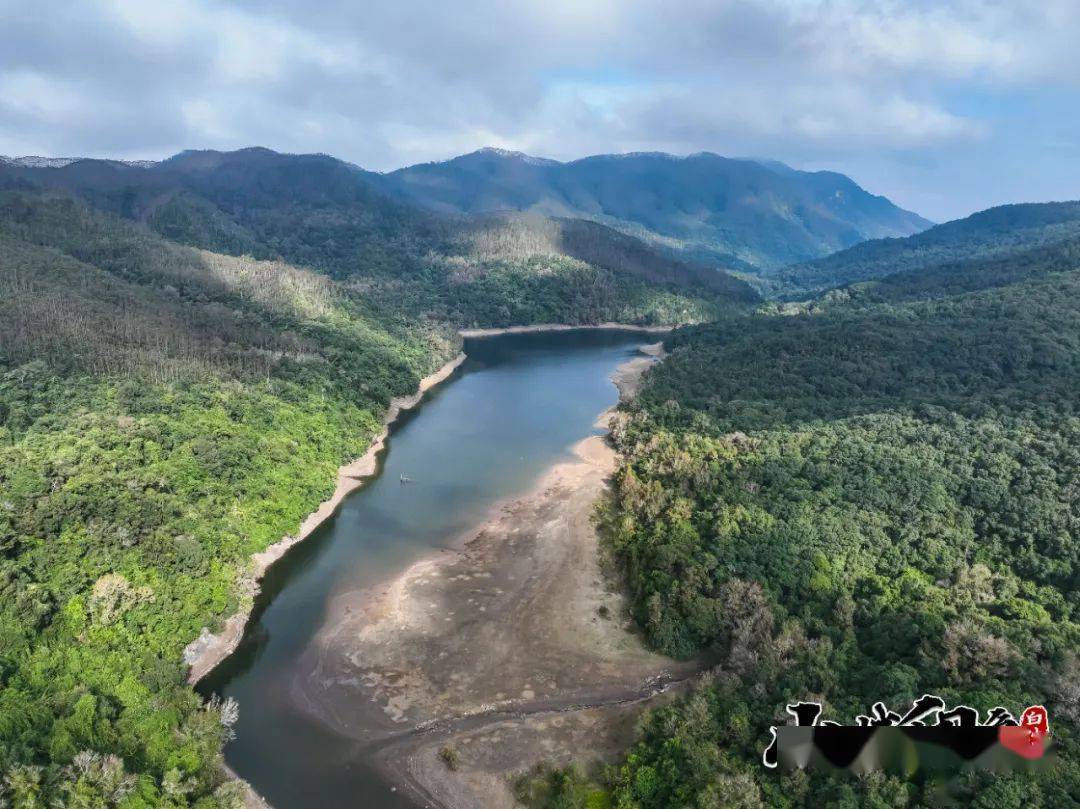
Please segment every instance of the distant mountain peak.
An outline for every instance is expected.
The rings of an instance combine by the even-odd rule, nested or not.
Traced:
[[[572,162],[577,163],[581,163],[589,161],[611,161],[611,162],[640,160],[644,159],[666,161],[679,161],[684,159],[683,157],[660,151],[633,151],[629,152],[610,153],[594,155],[581,158]]]
[[[249,156],[276,156],[280,153],[263,146],[250,146],[232,150],[202,149],[185,149],[166,159],[165,163],[182,163],[188,161],[217,160]]]
[[[754,163],[778,174],[786,176],[793,176],[803,172],[799,169],[797,169],[781,161],[769,158],[755,157],[751,156],[738,159],[748,162]]]
[[[488,146],[454,159],[491,156],[507,159],[511,159],[534,165],[560,165],[559,161],[530,155],[520,151],[510,150],[497,147]]]

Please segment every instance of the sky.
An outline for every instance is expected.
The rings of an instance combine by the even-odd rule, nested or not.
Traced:
[[[595,153],[659,151],[777,159],[801,169],[843,171],[866,188],[939,222],[1002,203],[1080,198],[1080,0],[453,0],[237,0],[227,3],[210,0],[0,0],[0,154],[158,159],[188,148],[227,149],[258,145],[289,152],[324,152],[378,171],[496,146],[565,161]]]

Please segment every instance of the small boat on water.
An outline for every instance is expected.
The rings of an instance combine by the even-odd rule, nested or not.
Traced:
[[[403,472],[400,476],[400,483],[403,484],[411,483],[412,482],[411,478],[407,477]]]

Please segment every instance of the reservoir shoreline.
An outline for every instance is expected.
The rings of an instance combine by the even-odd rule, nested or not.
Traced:
[[[466,359],[465,352],[459,352],[454,358],[420,381],[416,392],[410,396],[392,398],[384,417],[382,429],[362,456],[338,468],[336,487],[332,495],[306,517],[295,534],[286,536],[251,557],[246,577],[251,581],[250,597],[246,606],[225,620],[222,630],[215,634],[206,629],[184,649],[184,658],[189,667],[187,679],[189,685],[196,685],[235,651],[242,639],[259,591],[259,583],[270,567],[332,516],[346,497],[366,483],[378,470],[378,455],[384,448],[392,426],[402,412],[415,408],[423,399],[426,393],[449,378]]]
[[[416,408],[427,392],[448,379],[468,357],[463,350],[454,358],[420,381],[414,395],[392,399],[383,420],[383,427],[363,456],[340,467],[337,474],[337,485],[332,495],[306,517],[295,534],[286,536],[251,557],[246,577],[251,583],[248,602],[244,608],[226,619],[221,630],[213,634],[207,627],[184,648],[183,656],[188,668],[187,682],[194,687],[235,651],[242,639],[255,601],[259,593],[259,583],[271,566],[331,517],[345,498],[378,472],[378,455],[383,449],[391,428],[402,412]],[[469,339],[518,334],[580,330],[609,330],[657,334],[670,332],[674,326],[647,326],[607,322],[587,325],[543,324],[484,329],[458,329],[459,337]]]
[[[384,428],[362,457],[341,467],[339,471],[338,484],[332,496],[322,504],[304,520],[296,534],[287,536],[264,551],[251,557],[251,563],[245,572],[242,580],[250,595],[245,601],[245,608],[226,620],[223,630],[216,635],[212,635],[208,630],[204,630],[198,639],[190,644],[185,652],[185,658],[191,664],[189,680],[192,684],[199,684],[199,690],[205,694],[211,693],[205,690],[212,689],[214,693],[219,693],[223,696],[234,689],[236,665],[242,667],[238,670],[243,672],[251,653],[251,648],[262,649],[266,641],[267,614],[264,610],[276,609],[282,616],[289,616],[286,620],[295,625],[295,608],[300,607],[302,611],[307,609],[306,605],[312,603],[307,593],[312,593],[309,584],[299,584],[293,567],[275,566],[286,556],[290,559],[300,559],[301,570],[307,571],[304,575],[309,577],[306,581],[315,582],[321,579],[311,579],[309,575],[325,575],[311,573],[310,561],[303,561],[313,558],[311,554],[322,555],[326,547],[325,536],[318,543],[302,545],[306,548],[315,548],[315,551],[304,550],[294,554],[287,553],[313,535],[320,526],[328,523],[334,527],[340,524],[329,519],[341,512],[342,503],[357,490],[377,480],[382,481],[388,475],[383,464],[390,463],[395,484],[392,488],[394,494],[388,503],[396,503],[389,508],[400,508],[396,478],[397,466],[404,466],[405,470],[411,473],[413,469],[420,469],[420,456],[415,454],[415,438],[404,438],[400,449],[405,455],[396,454],[397,461],[388,460],[379,454],[385,452],[388,435],[393,425],[396,436],[398,428],[395,424],[403,412],[416,407],[424,398],[425,393],[451,377],[468,357],[480,358],[477,370],[484,371],[493,350],[496,356],[502,356],[503,348],[490,348],[486,341],[482,340],[469,349],[468,355],[463,351],[437,371],[422,380],[416,393],[411,396],[394,398],[383,419]],[[668,686],[681,679],[676,672],[668,669],[667,663],[643,656],[638,651],[633,651],[629,648],[617,650],[613,644],[607,652],[598,661],[587,655],[580,660],[587,666],[582,672],[582,681],[576,684],[566,682],[564,688],[561,684],[557,692],[548,690],[546,694],[541,694],[538,686],[535,699],[525,699],[527,688],[522,685],[520,699],[509,698],[505,700],[497,699],[492,701],[502,702],[504,706],[522,709],[530,715],[534,715],[540,710],[555,708],[561,716],[567,705],[574,705],[592,711],[593,722],[602,721],[605,725],[610,724],[611,711],[616,709],[601,707],[612,704],[613,698],[620,702],[631,699],[636,703],[640,699],[657,693],[656,684],[663,683],[659,691],[666,691]],[[601,487],[601,479],[607,479],[613,459],[613,450],[607,445],[606,436],[595,435],[590,439],[586,439],[573,447],[570,460],[558,464],[560,474],[553,477],[545,475],[545,482],[557,485],[547,490],[548,499],[538,499],[535,492],[526,491],[525,495],[518,495],[512,499],[511,508],[530,511],[538,508],[547,509],[551,518],[556,520],[559,526],[569,521],[573,527],[571,542],[567,546],[562,538],[551,548],[568,548],[570,552],[578,554],[578,564],[570,568],[576,571],[580,570],[587,557],[595,556],[595,552],[589,550],[587,536],[595,533],[588,529],[592,506],[595,501],[594,495],[598,495]],[[257,734],[251,738],[260,739],[272,728],[266,724],[269,713],[277,713],[300,710],[299,714],[305,714],[314,719],[313,714],[323,713],[321,718],[325,720],[326,715],[321,711],[310,711],[312,704],[303,705],[308,700],[296,700],[298,695],[296,689],[297,681],[295,677],[299,669],[287,669],[292,673],[280,680],[281,686],[274,684],[268,689],[261,683],[257,692],[243,693],[244,686],[240,687],[240,692],[234,692],[243,705],[250,705],[253,694],[258,693],[260,700],[265,698],[273,699],[278,707],[272,708],[270,712],[262,711],[263,718],[255,721],[262,724],[262,735]],[[547,324],[539,327],[529,327],[522,329],[490,330],[461,330],[460,335],[467,338],[495,336],[499,334],[526,334],[530,332],[608,331],[618,331],[644,334],[669,331],[666,327],[662,328],[650,327],[628,327],[621,324],[599,324],[573,327],[560,324]],[[659,343],[654,346],[640,346],[644,351],[615,369],[613,374],[610,365],[603,378],[614,380],[621,394],[620,401],[631,394],[639,372],[663,353]],[[246,805],[250,807],[264,807],[270,805],[256,795],[250,783],[244,780],[245,776],[249,777],[254,774],[252,763],[265,759],[265,753],[257,758],[252,758],[250,752],[253,747],[249,744],[244,748],[248,760],[230,758],[225,772],[245,787]],[[390,522],[386,522],[378,514],[378,509],[388,507],[383,499],[386,495],[379,493],[380,500],[373,501],[360,499],[359,503],[380,502],[384,506],[376,506],[373,515],[376,521],[372,522],[368,519],[367,512],[372,512],[372,506],[360,506],[365,512],[365,525],[376,526],[372,530],[376,532],[397,530],[397,512],[387,511]],[[478,524],[482,532],[491,534],[493,540],[503,526],[499,525],[497,520],[491,520],[497,510],[507,508],[507,497],[498,502],[496,509],[486,514],[481,512],[470,521],[472,528],[468,533],[475,537]],[[429,773],[425,773],[426,777],[415,778],[416,773],[410,773],[403,783],[400,779],[402,772],[398,770],[398,778],[388,778],[389,783],[396,782],[404,793],[411,793],[417,798],[417,787],[432,780]],[[389,729],[391,737],[398,737],[403,728],[395,722],[390,723],[397,726],[392,730],[379,721],[370,724],[365,720],[361,725],[366,727],[365,733],[371,732],[376,735],[367,737],[373,742],[376,738],[383,738],[389,743],[390,739],[383,735]],[[388,579],[374,579],[366,586],[368,595],[374,595],[385,586],[387,582],[393,581],[404,570],[409,571],[407,567],[397,568],[397,572],[387,571]],[[399,753],[405,753],[413,765],[419,760],[414,757],[418,754],[415,744],[416,740],[406,741],[400,738],[401,745],[393,744]],[[595,410],[585,412],[600,413],[601,421],[596,421],[595,428],[608,427],[606,423],[615,407],[608,408],[609,400]],[[367,714],[363,707],[357,708],[357,703],[344,694],[337,694],[337,698],[330,701],[337,702],[340,708],[357,709]],[[470,376],[470,385],[463,390],[473,390],[478,386],[482,389],[491,383],[487,382],[488,376],[486,372],[475,376]],[[465,707],[465,716],[472,712],[464,705],[459,703],[455,705],[451,703],[443,705],[450,713],[443,718],[461,717],[459,710]],[[454,541],[449,549],[445,547],[429,556],[436,556],[443,554],[449,558],[461,553],[461,545]],[[451,399],[439,398],[440,406],[432,412],[444,414],[435,418],[445,420],[447,401],[459,401],[461,394],[456,394]],[[615,675],[612,666],[617,660],[621,663],[635,663],[626,672],[626,679]],[[486,718],[476,717],[465,720],[475,730],[488,725],[495,717]],[[433,435],[455,435],[458,424],[473,424],[466,419],[462,422],[455,418],[453,422],[437,429],[450,429],[451,433],[437,432]],[[331,627],[338,622],[332,617],[337,600],[332,594],[329,604],[331,615],[324,615],[320,620],[325,628],[328,617]],[[271,778],[270,783],[262,785],[269,798],[281,790],[281,785]],[[603,597],[605,601],[616,594],[604,595],[598,592],[594,593],[591,587],[583,586],[574,588],[583,592],[593,593],[588,597]],[[413,424],[413,418],[401,419],[408,429],[401,436],[414,436],[416,428]],[[286,581],[290,582],[291,594],[286,599],[284,607],[279,604],[281,593]],[[420,491],[424,491],[427,486],[438,485],[438,480],[421,476]],[[558,340],[560,346],[564,340],[573,340],[568,344],[576,346],[581,338],[563,337],[559,335],[552,335],[552,339]],[[495,541],[490,543],[485,540],[482,545],[494,552],[505,543]],[[345,507],[345,513],[351,515],[345,519],[356,521],[355,511],[359,507],[355,505]],[[595,616],[598,603],[585,610],[574,610],[575,613]],[[458,536],[458,529],[464,531],[465,523],[454,527],[453,531],[444,535],[448,537]],[[277,638],[275,648],[281,648],[281,635],[276,633],[276,629],[271,629],[271,636]],[[551,573],[551,570],[544,571],[536,570],[540,574],[538,578],[545,581],[554,578],[544,573]],[[636,342],[633,337],[616,338],[610,337],[594,338],[604,340],[615,339],[628,340],[632,346]],[[311,734],[330,732],[338,736],[344,728],[327,731],[315,731],[313,724]],[[290,720],[280,727],[292,728],[302,721],[310,720]],[[578,584],[600,584],[595,572],[587,583],[583,580]],[[352,744],[363,743],[360,738],[346,731],[345,737],[355,740]],[[277,669],[265,669],[270,672],[281,671],[282,661],[273,664]],[[304,660],[298,657],[296,664],[290,663],[284,664],[290,666],[304,666]],[[498,407],[499,398],[490,399],[484,398],[483,401],[492,401],[491,407]],[[433,446],[446,449],[446,442],[439,439]],[[492,575],[484,571],[471,574],[479,578]],[[272,673],[268,675],[261,674],[256,675],[264,680],[278,676]],[[504,629],[510,630],[515,621],[507,621],[503,623]],[[619,637],[624,637],[623,632],[608,636],[613,642]],[[575,650],[580,649],[580,644],[574,642],[566,649]],[[474,559],[462,560],[469,567],[478,560]],[[568,721],[578,722],[578,714],[572,714]],[[351,588],[353,594],[359,595],[364,589]],[[446,666],[434,672],[436,677],[440,677]],[[238,648],[246,650],[240,658],[236,657]],[[342,749],[346,749],[349,743],[336,742]],[[538,435],[549,435],[546,431],[527,433]],[[584,462],[583,454],[592,457],[591,462]],[[423,712],[423,705],[418,702],[413,705]],[[591,633],[597,628],[585,626],[585,630]],[[466,542],[474,548],[480,548],[475,542]],[[332,728],[335,723],[317,723]],[[230,661],[228,667],[219,667],[226,660]],[[385,805],[399,806],[398,802],[391,801]],[[281,624],[281,617],[276,620],[275,628]],[[444,469],[448,459],[444,456],[442,462]],[[621,610],[613,609],[611,614],[619,614]],[[421,755],[419,761],[426,759],[428,755]],[[587,479],[589,484],[580,487],[576,484],[584,484]],[[402,463],[400,458],[412,458]],[[528,521],[518,521],[519,527]],[[406,765],[406,771],[411,770],[412,766]],[[403,760],[398,758],[397,763],[404,764]],[[372,766],[362,762],[361,767]],[[507,440],[506,436],[502,436],[499,441]],[[346,697],[344,702],[337,701],[342,697]],[[211,672],[215,672],[213,677],[207,677]],[[632,643],[633,647],[638,647],[639,643]],[[297,727],[305,733],[309,733],[303,728]],[[256,741],[256,749],[262,744]],[[503,344],[493,342],[490,346]],[[576,479],[567,479],[567,474]],[[332,547],[347,547],[338,544]],[[653,354],[652,358],[642,354]],[[381,493],[383,483],[379,483]],[[439,561],[445,562],[449,560],[445,558]],[[598,418],[594,414],[590,419]],[[241,673],[241,678],[248,676]],[[619,639],[618,644],[625,643]],[[363,719],[359,712],[357,717]],[[474,394],[463,394],[467,397]],[[289,644],[295,641],[284,641]],[[501,442],[497,446],[505,446]],[[582,489],[590,489],[591,493]],[[277,573],[282,569],[285,573]],[[274,601],[266,601],[268,597]],[[378,707],[372,703],[370,707]],[[467,539],[462,534],[461,539]],[[615,608],[615,602],[610,605]],[[314,694],[304,694],[309,697]],[[382,719],[388,718],[383,714]],[[271,604],[278,605],[271,608]],[[631,642],[629,638],[624,642]],[[559,364],[560,369],[565,367]],[[331,529],[340,531],[340,528]],[[559,549],[558,553],[565,552]],[[272,568],[275,572],[270,574]],[[378,712],[382,714],[381,707]],[[474,368],[470,363],[469,368]],[[587,339],[593,341],[593,337]],[[599,345],[609,344],[605,342]],[[221,684],[215,684],[219,680]],[[350,757],[349,761],[355,760]]]
[[[530,489],[499,500],[447,546],[433,550],[379,585],[337,592],[327,609],[322,628],[291,684],[292,703],[343,737],[384,748],[376,754],[383,778],[420,806],[465,809],[476,806],[507,809],[515,804],[508,784],[540,759],[564,765],[584,750],[591,759],[612,760],[631,736],[633,722],[644,703],[680,693],[701,671],[697,662],[680,663],[647,650],[629,619],[623,592],[610,588],[601,567],[594,509],[617,465],[617,454],[608,437],[618,403],[600,413],[593,426],[604,431],[578,440],[567,459],[550,468]],[[623,403],[635,394],[643,372],[663,355],[661,344],[639,346],[637,355],[618,366],[610,376]],[[448,770],[439,753],[445,746],[461,751],[459,766]]]

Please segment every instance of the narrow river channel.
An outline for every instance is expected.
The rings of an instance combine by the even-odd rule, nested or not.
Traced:
[[[628,332],[582,330],[566,332],[508,335],[466,341],[467,359],[455,376],[432,391],[418,408],[403,415],[393,428],[379,476],[346,499],[337,513],[268,572],[248,632],[238,650],[199,685],[201,693],[235,697],[241,706],[236,739],[226,747],[227,763],[278,809],[357,807],[377,809],[415,805],[393,789],[373,763],[379,745],[341,736],[294,703],[292,686],[303,654],[326,620],[327,605],[335,593],[378,586],[427,554],[444,547],[480,521],[495,502],[525,492],[553,465],[567,458],[575,442],[596,432],[595,418],[619,397],[609,375],[650,339]]]

